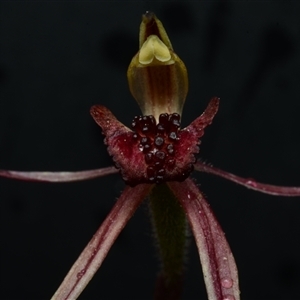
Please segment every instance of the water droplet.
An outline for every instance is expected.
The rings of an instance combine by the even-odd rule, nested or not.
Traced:
[[[157,170],[161,169],[162,167],[163,169],[164,161],[156,161],[154,164],[154,166],[156,169]]]
[[[163,169],[159,169],[157,172],[157,175],[160,176],[164,176],[165,174],[165,169],[161,168]]]
[[[225,288],[229,289],[230,288],[233,286],[233,280],[230,278],[223,278],[221,281],[221,285]]]
[[[164,141],[164,140],[161,136],[157,136],[155,139],[154,144],[155,142],[155,145],[159,147],[163,145]]]
[[[151,150],[151,146],[149,144],[145,144],[143,150],[144,153],[146,153]]]
[[[163,124],[167,123],[168,119],[168,114],[164,113],[165,114],[161,114],[159,117],[159,122]]]
[[[159,133],[163,133],[165,130],[165,128],[163,124],[158,124],[157,126],[157,130]]]
[[[225,295],[223,299],[224,300],[235,300],[235,297],[231,295]]]
[[[79,279],[81,279],[85,273],[87,271],[85,269],[81,270],[81,271],[77,273],[76,277]]]
[[[169,139],[174,140],[175,140],[177,139],[177,135],[174,131],[169,134]]]
[[[98,250],[97,248],[93,248],[93,250],[91,254],[91,258],[92,258],[97,254]]]
[[[191,197],[190,194],[187,195],[188,199],[192,198]]]
[[[149,139],[146,137],[142,137],[140,141],[141,144],[144,145],[148,143],[149,143]]]
[[[147,133],[149,131],[149,127],[148,126],[144,126],[142,129],[143,134],[144,133]]]
[[[164,179],[164,177],[162,176],[156,176],[156,183],[161,183]]]
[[[169,168],[173,167],[175,163],[175,159],[171,158],[169,158],[166,162],[166,166]]]
[[[159,160],[163,161],[164,160],[166,155],[165,156],[165,152],[161,151],[158,151],[155,153],[155,157]]]
[[[174,151],[175,152],[173,144],[168,144],[167,148],[168,154],[173,155],[174,155]]]
[[[253,179],[249,178],[246,182],[246,184],[253,187],[257,187],[257,184]]]
[[[147,164],[149,164],[153,162],[153,155],[150,151],[149,153],[145,154],[145,160]]]
[[[147,168],[147,175],[150,181],[152,177],[153,179],[153,181],[156,175],[156,172],[154,168],[154,167],[151,166]]]

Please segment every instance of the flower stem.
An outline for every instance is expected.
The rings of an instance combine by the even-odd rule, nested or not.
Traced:
[[[171,300],[180,299],[182,288],[182,281],[184,262],[186,239],[186,229],[187,224],[184,212],[178,201],[170,190],[167,185],[163,184],[161,185],[156,185],[150,193],[150,209],[152,216],[152,221],[162,264],[162,268],[161,272],[158,276],[155,293],[155,299],[169,299]]]

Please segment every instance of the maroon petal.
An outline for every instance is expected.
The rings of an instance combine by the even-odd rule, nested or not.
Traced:
[[[272,185],[268,184],[260,183],[250,178],[243,178],[225,171],[219,169],[211,166],[199,161],[195,165],[195,169],[198,171],[204,172],[216,175],[232,181],[238,184],[242,185],[246,187],[260,192],[277,196],[300,196],[300,187],[289,187]]]
[[[174,182],[167,183],[182,205],[186,213],[192,229],[195,238],[199,253],[207,291],[209,300],[236,300],[240,299],[239,293],[238,276],[236,265],[232,253],[221,228],[211,210],[208,204],[193,181],[189,178],[182,183]]]
[[[100,266],[117,237],[132,216],[143,199],[147,196],[153,185],[142,184],[132,188],[127,186],[126,188],[114,206],[109,214],[74,264],[62,283],[52,298],[54,300],[76,299],[85,288],[88,283],[92,278]]]
[[[117,173],[119,171],[114,167],[109,167],[105,168],[97,169],[93,170],[89,170],[73,172],[66,172],[62,171],[58,172],[45,172],[39,171],[35,172],[31,171],[26,172],[22,171],[4,170],[0,170],[0,177],[4,177],[8,178],[28,181],[51,182],[67,182],[85,180],[91,179],[108,175]]]
[[[219,107],[219,100],[221,100],[217,97],[213,97],[210,101],[207,107],[204,112],[187,127],[183,130],[186,130],[193,134],[197,139],[201,138],[203,136],[205,127],[206,127],[212,123],[213,119],[217,112]]]
[[[139,148],[136,139],[134,139],[132,131],[116,119],[116,118],[106,107],[99,105],[94,105],[90,111],[92,116],[96,122],[102,129],[105,136],[105,143],[107,144],[109,153],[112,157],[116,165],[116,167],[120,169],[124,181],[133,186],[136,184],[141,182],[140,178],[146,178],[147,176],[145,172],[147,167],[145,161],[143,153]],[[138,182],[134,182],[137,180],[138,178]]]
[[[210,100],[210,101],[207,107],[201,116],[196,119],[187,127],[180,131],[179,138],[180,136],[180,142],[177,147],[176,152],[177,164],[180,168],[189,164],[194,164],[196,160],[194,154],[199,153],[199,147],[196,145],[199,145],[200,141],[199,139],[203,136],[205,128],[212,123],[212,121],[218,110],[219,104],[219,98],[215,97]]]

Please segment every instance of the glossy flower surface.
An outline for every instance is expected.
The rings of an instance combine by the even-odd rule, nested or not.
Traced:
[[[188,86],[187,72],[183,63],[175,53],[168,37],[161,23],[154,14],[148,12],[143,16],[140,32],[140,49],[132,60],[127,73],[130,90],[141,108],[143,115],[134,117],[131,130],[117,120],[113,114],[104,106],[96,105],[91,108],[91,114],[103,132],[108,150],[116,166],[97,170],[77,172],[24,172],[0,170],[0,175],[11,178],[42,181],[75,181],[108,175],[119,171],[127,186],[107,217],[77,260],[52,299],[74,299],[78,297],[100,266],[117,237],[143,200],[148,196],[162,262],[162,271],[158,277],[155,294],[155,299],[176,299],[180,298],[185,248],[186,218],[190,224],[198,249],[209,299],[239,300],[239,291],[237,270],[233,256],[223,233],[208,204],[195,183],[189,176],[193,169],[217,175],[236,182],[252,189],[276,195],[300,196],[300,187],[278,187],[259,183],[230,174],[197,161],[195,156],[199,151],[199,144],[205,128],[211,123],[218,109],[219,99],[213,98],[202,115],[185,128],[181,129],[180,123],[183,105],[187,94]]]
[[[185,220],[184,215],[180,216],[180,212],[183,208],[187,214],[196,238],[210,299],[225,297],[239,298],[237,271],[233,257],[223,234],[204,199],[193,182],[187,179],[192,171],[197,160],[195,156],[199,151],[200,138],[203,136],[205,127],[211,123],[218,109],[219,99],[214,97],[210,102],[204,113],[184,129],[180,129],[180,120],[183,106],[188,88],[187,70],[184,64],[175,53],[163,26],[153,13],[148,12],[143,16],[140,28],[140,49],[131,62],[127,73],[130,89],[134,97],[137,101],[144,115],[135,117],[132,123],[132,130],[121,124],[107,108],[98,105],[91,108],[91,113],[98,125],[102,128],[108,150],[121,174],[124,181],[132,187],[142,184],[168,184],[164,187],[153,188],[150,193],[150,200],[152,208],[153,221],[159,243],[163,264],[162,277],[158,278],[157,298],[169,297],[180,280],[182,271],[182,266],[173,269],[167,265],[177,264],[178,256],[183,264],[184,243],[177,244],[176,239],[181,240],[180,235],[174,240],[170,239],[170,246],[164,242],[178,230],[180,232],[185,225],[178,225],[173,220],[177,214],[184,224]],[[166,213],[175,215],[166,217],[169,221],[161,222],[161,214],[164,208],[162,193],[170,193],[167,197],[180,202],[172,209],[168,208]],[[172,254],[172,248],[183,248],[176,254]],[[176,293],[171,298],[178,299],[180,292],[176,287]],[[224,285],[224,280],[230,283]]]
[[[183,129],[180,128],[180,120],[183,106],[188,88],[187,70],[184,64],[175,53],[163,26],[153,13],[148,12],[144,15],[140,28],[140,49],[131,62],[127,73],[130,89],[141,108],[144,116],[136,116],[132,123],[132,131],[118,121],[108,109],[100,105],[92,107],[91,114],[106,136],[105,142],[108,146],[108,151],[115,161],[116,167],[120,169],[124,181],[131,186],[141,183],[161,183],[169,181],[182,181],[188,177],[193,169],[193,164],[197,161],[195,156],[199,151],[199,139],[204,133],[205,127],[211,123],[218,109],[218,98],[213,98],[205,112],[189,126]]]
[[[108,146],[108,150],[116,165],[120,170],[123,178],[126,183],[132,186],[141,183],[161,183],[169,181],[182,181],[187,178],[193,169],[193,165],[196,161],[195,154],[199,153],[199,139],[204,133],[204,128],[211,123],[218,107],[218,99],[214,98],[204,113],[190,125],[184,129],[180,130],[180,115],[176,114],[161,114],[156,125],[156,119],[152,116],[143,116],[135,117],[133,124],[133,132],[120,123],[109,110],[102,106],[95,106],[91,108],[91,113],[96,122],[100,125],[106,138],[105,141]]]

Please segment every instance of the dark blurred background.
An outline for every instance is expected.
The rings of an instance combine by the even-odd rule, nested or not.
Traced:
[[[154,11],[164,24],[176,52],[186,64],[189,72],[190,89],[183,114],[183,125],[187,125],[203,111],[212,95],[221,97],[221,106],[213,125],[207,129],[201,145],[201,158],[225,170],[263,182],[281,185],[300,185],[300,90],[299,86],[300,72],[300,3],[296,1],[256,2],[249,1],[149,2],[0,2],[0,168],[23,170],[82,170],[110,166],[112,162],[106,151],[100,130],[89,115],[89,108],[96,103],[106,105],[127,126],[140,111],[127,86],[126,71],[132,57],[138,50],[138,36],[141,14],[148,10]],[[49,299],[79,254],[108,213],[124,186],[119,176],[115,175],[80,183],[52,184],[39,184],[0,179],[1,229],[1,299]],[[248,190],[233,183],[205,174],[194,174],[225,232],[238,265],[242,299],[300,299],[300,198],[273,197]],[[101,268],[79,299],[152,299],[155,277],[159,267],[145,201],[117,240]],[[192,237],[191,239],[183,299],[207,299],[197,251]]]

